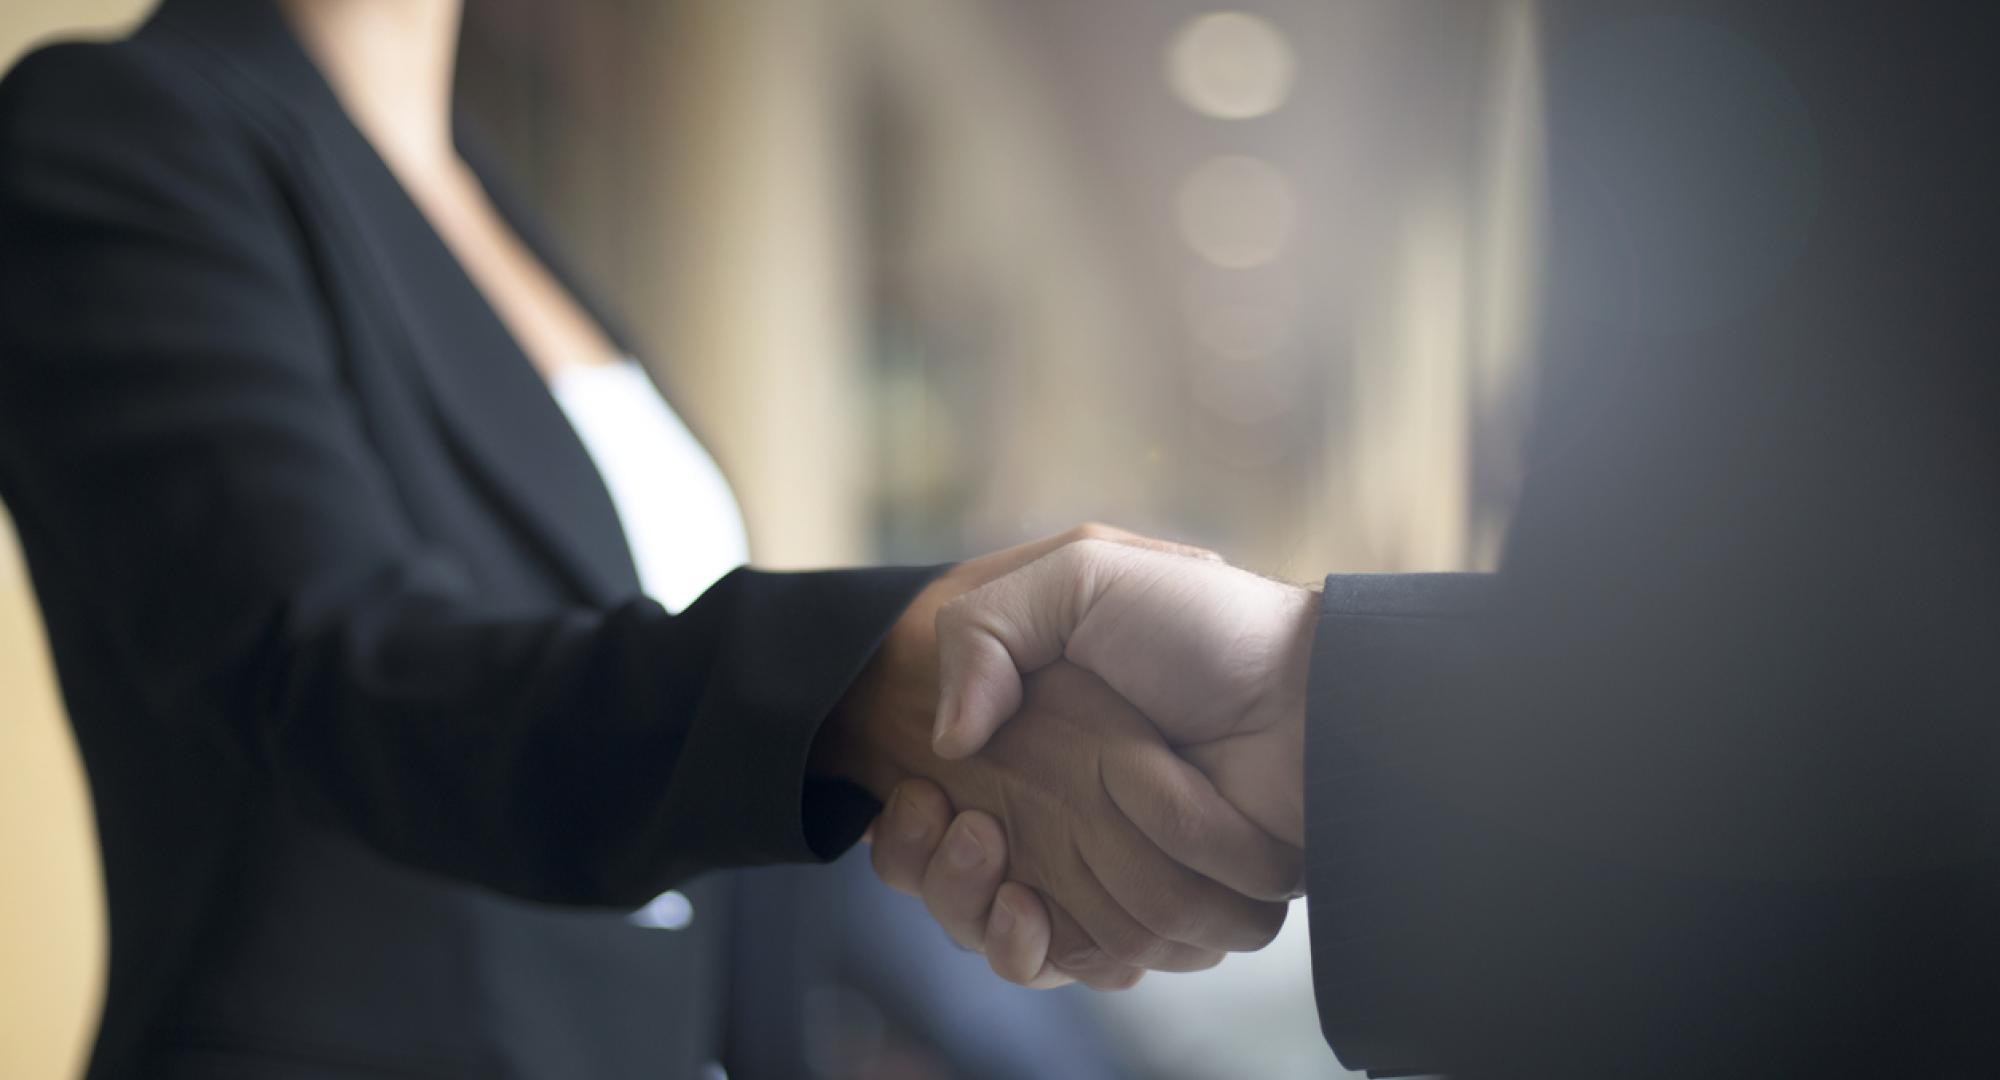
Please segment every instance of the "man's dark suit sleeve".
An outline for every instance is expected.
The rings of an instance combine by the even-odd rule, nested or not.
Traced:
[[[6,496],[50,571],[90,583],[94,613],[155,708],[132,723],[169,723],[248,762],[309,815],[336,823],[392,858],[519,896],[567,903],[635,905],[704,868],[815,858],[852,841],[863,823],[857,812],[819,821],[816,851],[801,803],[814,732],[929,572],[732,573],[676,617],[644,598],[607,610],[496,611],[452,558],[415,535],[344,391],[338,352],[287,205],[228,106],[135,44],[45,49],[16,67],[0,92],[0,457]]]
[[[1399,976],[1412,976],[1410,959],[1395,949],[1396,923],[1418,883],[1394,875],[1456,873],[1454,866],[1411,867],[1422,856],[1405,831],[1434,810],[1416,805],[1412,792],[1381,772],[1359,745],[1403,714],[1397,698],[1408,696],[1408,683],[1450,668],[1451,659],[1472,647],[1469,616],[1491,599],[1491,580],[1472,574],[1335,575],[1326,580],[1309,689],[1306,782],[1308,887],[1316,998],[1325,1035],[1345,1065],[1389,1073],[1437,1066],[1437,1020],[1390,990]]]
[[[1961,717],[1919,706],[1878,727],[1857,714],[1771,715],[1787,705],[1771,698],[1713,721],[1652,707],[1629,666],[1618,670],[1631,698],[1574,692],[1607,657],[1571,641],[1572,655],[1528,658],[1510,640],[1535,635],[1500,612],[1515,603],[1499,580],[1464,574],[1329,577],[1316,643],[1306,770],[1309,909],[1318,1007],[1325,1035],[1344,1063],[1375,1075],[1676,1076],[1850,1075],[1869,1068],[1945,1069],[1992,1061],[2000,938],[1991,915],[2000,894],[1991,841],[1992,716],[1990,691]],[[1669,650],[1647,659],[1662,681],[1702,678]],[[1790,753],[1767,753],[1771,739],[1801,739]]]

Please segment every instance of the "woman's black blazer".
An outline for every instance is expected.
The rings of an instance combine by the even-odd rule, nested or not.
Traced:
[[[109,987],[91,1076],[690,1076],[716,1048],[720,919],[702,912],[683,934],[636,928],[621,913],[710,868],[818,858],[851,843],[869,807],[853,788],[807,784],[804,765],[817,727],[927,576],[922,570],[730,575],[675,617],[642,596],[614,510],[591,462],[532,366],[343,110],[274,9],[256,0],[170,0],[128,41],[48,46],[23,60],[0,85],[0,490],[17,523],[96,800],[111,920]]]

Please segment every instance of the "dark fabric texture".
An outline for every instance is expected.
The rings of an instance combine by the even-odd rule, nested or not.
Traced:
[[[690,885],[698,918],[681,934],[637,929],[621,913],[712,868],[829,858],[854,841],[873,807],[854,790],[805,778],[816,729],[931,570],[730,575],[674,617],[642,595],[613,509],[592,464],[536,373],[359,133],[269,4],[171,1],[131,40],[50,46],[26,57],[0,85],[0,484],[31,568],[95,799],[111,916],[111,972],[91,1076],[212,1075],[691,1076],[719,1040],[728,897]]]
[[[1316,646],[1308,782],[1309,885],[1319,1003],[1326,1036],[1350,1067],[1477,1076],[1977,1076],[2000,1070],[2000,870],[2000,395],[1995,392],[2000,333],[1987,264],[2000,245],[1992,8],[1971,4],[1898,13],[1873,5],[1734,0],[1557,2],[1547,6],[1552,198],[1547,359],[1528,477],[1499,573],[1490,579],[1330,578]]]

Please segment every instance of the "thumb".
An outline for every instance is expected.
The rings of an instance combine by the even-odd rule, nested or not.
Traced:
[[[933,736],[933,751],[945,759],[960,759],[978,751],[999,727],[1020,708],[1024,689],[1014,659],[998,637],[982,629],[969,628],[946,636],[941,612],[939,633],[940,695]]]
[[[1071,577],[1072,547],[1066,547],[959,597],[939,609],[936,626],[939,661],[939,703],[932,748],[941,758],[959,759],[977,752],[1020,707],[1023,699],[1022,675],[1061,659],[1068,627],[1060,612],[1078,606],[1065,601],[1064,591]]]

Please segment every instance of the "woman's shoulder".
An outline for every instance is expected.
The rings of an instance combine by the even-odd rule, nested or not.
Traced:
[[[204,71],[201,58],[173,41],[144,35],[113,41],[71,41],[47,44],[26,55],[0,81],[0,220],[26,208],[78,205],[80,200],[106,198],[121,205],[153,206],[183,203],[189,191],[244,191],[257,185],[262,139],[250,112],[233,99],[215,73]]]
[[[169,144],[189,134],[192,127],[215,127],[229,111],[216,82],[201,71],[198,60],[173,43],[145,35],[112,40],[73,40],[48,43],[28,52],[0,80],[0,169],[20,159],[20,153],[53,144],[73,146],[93,140]]]

